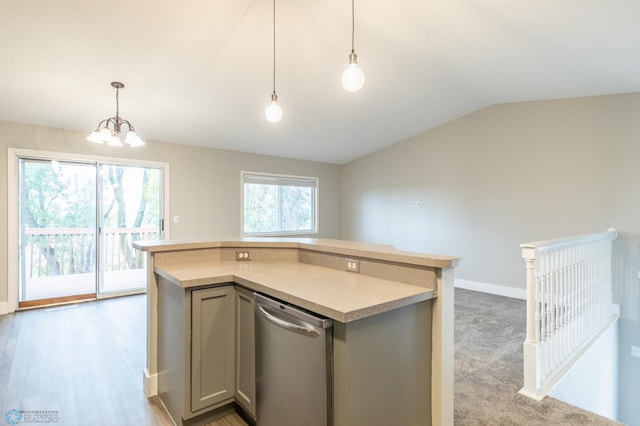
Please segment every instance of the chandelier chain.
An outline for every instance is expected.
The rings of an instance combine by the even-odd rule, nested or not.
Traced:
[[[116,87],[116,121],[118,120],[119,116],[119,88]]]

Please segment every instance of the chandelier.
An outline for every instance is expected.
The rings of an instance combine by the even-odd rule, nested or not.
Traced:
[[[144,146],[144,141],[137,135],[133,126],[129,121],[124,119],[119,116],[119,90],[124,88],[124,84],[120,82],[112,82],[110,85],[116,89],[116,113],[115,117],[108,118],[100,121],[97,127],[86,139],[92,142],[116,146],[122,146],[127,145],[131,147]],[[126,136],[123,143],[121,136],[123,125],[127,128]]]

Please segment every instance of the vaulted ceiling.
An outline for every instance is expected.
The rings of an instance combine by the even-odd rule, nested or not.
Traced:
[[[263,115],[273,87],[272,0],[91,0],[0,0],[0,119],[90,132],[100,120],[115,115],[115,92],[109,82],[117,80],[127,85],[120,93],[120,114],[133,123],[141,138],[341,164],[484,107],[496,103],[632,92],[640,91],[640,2],[636,0],[437,0],[355,0],[355,50],[367,80],[361,92],[349,93],[340,86],[340,76],[346,67],[351,46],[351,2],[347,0],[276,0],[276,88],[285,117],[278,125],[267,122]]]

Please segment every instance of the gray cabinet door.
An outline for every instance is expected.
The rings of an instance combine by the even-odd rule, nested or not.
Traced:
[[[235,388],[234,379],[234,343],[235,339],[234,316],[235,307],[233,286],[225,286],[192,291],[191,385],[191,411],[194,412],[233,397]]]
[[[235,396],[236,400],[249,414],[255,418],[256,413],[255,398],[255,327],[254,298],[252,292],[236,285],[235,301],[236,351],[236,375],[235,379],[236,383]]]

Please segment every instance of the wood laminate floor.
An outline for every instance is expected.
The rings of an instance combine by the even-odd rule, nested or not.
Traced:
[[[207,426],[248,426],[243,420],[237,413],[232,414],[217,420],[211,423],[207,424]]]
[[[25,415],[40,415],[57,416],[59,425],[80,426],[86,425],[125,426],[169,426],[174,424],[157,398],[147,399],[143,393],[142,382],[146,356],[146,295],[133,296],[18,312],[0,317],[0,423],[4,424],[5,417],[10,410],[25,411]],[[238,414],[232,414],[209,424],[208,426],[247,426]]]
[[[142,387],[142,380],[145,363],[146,339],[146,295],[141,295],[72,305],[49,309],[44,308],[0,316],[0,419],[4,420],[10,410],[26,411],[25,415],[43,414],[57,416],[59,425],[172,425],[172,422],[157,399],[146,399]]]

